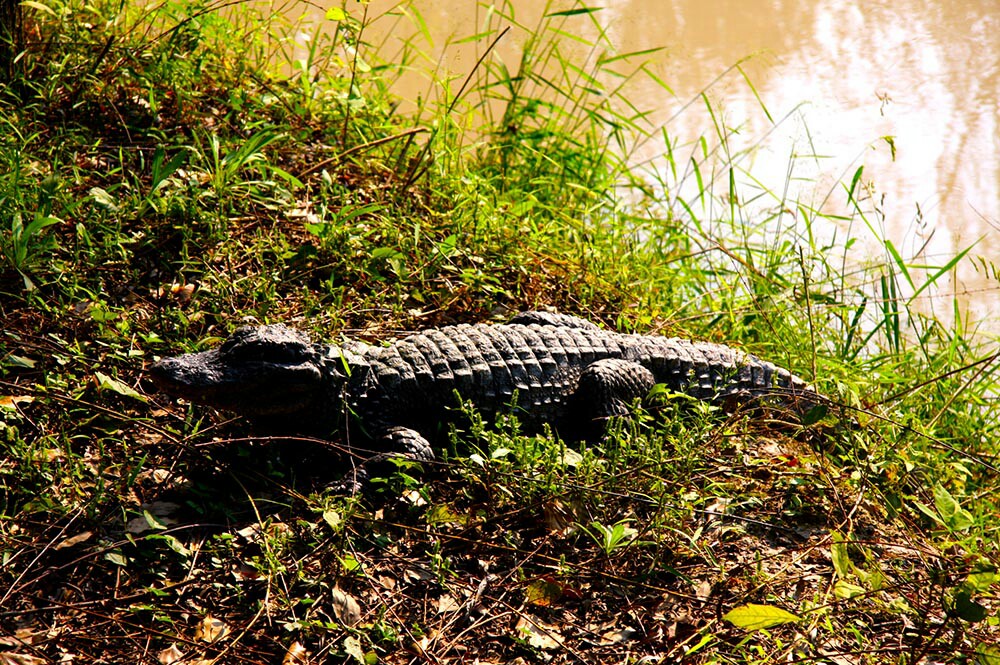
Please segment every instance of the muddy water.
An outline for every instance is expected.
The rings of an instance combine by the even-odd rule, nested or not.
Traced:
[[[867,205],[870,222],[906,256],[918,263],[940,264],[965,247],[978,242],[970,254],[1000,264],[1000,0],[607,0],[594,18],[623,51],[665,47],[664,51],[647,57],[650,69],[671,87],[671,92],[643,78],[627,91],[638,107],[653,109],[652,124],[664,123],[681,144],[715,132],[703,104],[684,105],[705,89],[727,126],[739,129],[729,138],[731,151],[748,150],[739,165],[770,190],[781,192],[791,172],[795,197],[831,212],[843,211],[843,198],[836,185],[863,165],[865,180],[873,184],[875,194]],[[453,43],[480,30],[487,14],[475,0],[417,1],[413,3],[425,22],[432,42],[420,41],[433,63],[461,78],[472,69],[483,48]],[[967,307],[970,323],[1000,334],[1000,284],[967,261],[960,266],[957,279],[921,296],[921,308],[949,319],[953,294]],[[409,20],[397,21],[389,14],[373,22],[366,40],[385,41],[382,53],[393,53],[393,44],[416,33]],[[540,18],[543,2],[523,0],[512,2],[517,21],[532,27]],[[424,76],[404,79],[395,91],[407,100],[434,93]],[[495,54],[515,69],[522,37],[515,31],[501,43]],[[663,144],[647,143],[632,158],[655,166]],[[565,25],[592,39],[597,32],[587,18],[575,17]],[[877,242],[867,241],[852,259],[861,262],[882,252]],[[369,7],[370,18],[388,12],[396,3],[375,0]],[[739,60],[756,93],[737,71],[718,77]],[[871,239],[862,223],[849,232]],[[347,10],[360,13],[360,4],[348,3]]]

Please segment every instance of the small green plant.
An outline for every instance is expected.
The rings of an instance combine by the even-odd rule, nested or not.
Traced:
[[[589,527],[579,524],[579,528],[599,546],[606,556],[611,556],[618,550],[634,544],[643,544],[635,539],[639,536],[639,531],[630,526],[630,520],[621,520],[609,526],[596,522],[590,522]]]
[[[47,227],[63,223],[63,220],[53,216],[36,214],[26,226],[24,222],[24,212],[15,212],[12,216],[9,229],[0,234],[0,250],[7,265],[21,274],[26,290],[31,291],[35,286],[29,275],[31,269],[57,248],[57,243],[53,236],[44,232]]]

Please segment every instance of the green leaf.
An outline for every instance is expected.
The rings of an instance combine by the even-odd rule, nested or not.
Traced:
[[[341,558],[341,563],[345,571],[352,572],[361,569],[361,563],[352,555],[348,554]]]
[[[108,551],[104,556],[105,559],[116,565],[124,567],[128,565],[128,559],[118,551]]]
[[[323,512],[322,516],[325,522],[335,531],[339,531],[343,522],[341,515],[336,511],[328,510]]]
[[[728,621],[737,627],[749,630],[760,630],[788,623],[798,622],[800,618],[796,615],[774,606],[754,604],[749,604],[734,609],[723,616],[724,620]]]
[[[807,427],[820,421],[825,418],[829,411],[829,407],[825,404],[816,404],[807,411],[802,418],[801,423],[802,425]]]
[[[166,530],[169,526],[160,520],[149,511],[144,509],[143,513],[143,517],[151,529],[160,530]]]
[[[42,230],[50,226],[63,223],[62,219],[52,216],[37,216],[19,233],[20,237],[26,240],[38,235]]]
[[[92,187],[88,192],[91,197],[98,206],[104,209],[112,212],[116,211],[118,207],[113,197],[105,189],[98,187]]]
[[[52,16],[57,16],[56,12],[52,9],[43,3],[32,0],[22,0],[20,4],[25,7],[32,8],[42,12],[50,14]]]
[[[325,14],[325,19],[333,21],[337,21],[337,22],[345,20],[347,16],[346,12],[341,8],[334,7],[327,10]]]
[[[130,397],[146,403],[146,398],[127,385],[120,381],[112,378],[100,372],[95,372],[95,377],[99,390],[110,390],[123,396]]]
[[[919,501],[913,501],[914,505],[918,510],[938,524],[944,525],[941,518],[938,513],[925,504]]]
[[[603,9],[599,7],[585,7],[583,8],[573,9],[551,12],[545,15],[545,18],[567,17],[585,14],[593,14]]]
[[[935,505],[944,524],[952,531],[963,531],[971,527],[976,522],[970,512],[962,508],[960,504],[941,484],[936,484],[933,490]]]
[[[1000,648],[984,644],[979,644],[976,649],[977,659],[980,665],[1000,665]]]
[[[833,591],[835,596],[840,599],[849,599],[866,594],[866,590],[860,586],[841,579],[835,583]]]
[[[970,574],[967,578],[964,584],[969,590],[982,593],[988,591],[994,583],[1000,582],[1000,576],[994,568],[987,567]]]
[[[183,557],[186,558],[191,557],[192,551],[188,548],[175,537],[169,534],[153,534],[148,537],[151,540],[162,540],[174,551]]]
[[[36,367],[38,361],[18,355],[9,355],[4,361],[8,366],[30,369],[32,369]]]
[[[834,530],[831,534],[832,543],[831,548],[831,556],[835,571],[838,577],[843,578],[850,577],[853,570],[853,565],[849,557],[846,544],[842,535]]]

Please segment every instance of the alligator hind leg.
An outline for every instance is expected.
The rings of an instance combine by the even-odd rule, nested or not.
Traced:
[[[597,438],[602,434],[608,418],[628,416],[630,406],[636,401],[646,397],[655,384],[654,374],[641,365],[631,361],[619,359],[603,359],[590,364],[581,375],[573,399],[574,412],[578,419],[577,426],[582,428],[587,439]]]

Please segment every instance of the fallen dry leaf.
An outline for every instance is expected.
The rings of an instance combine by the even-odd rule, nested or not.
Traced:
[[[542,507],[544,524],[549,531],[565,537],[574,534],[581,511],[580,506],[572,502],[568,503],[556,499],[544,503]]]
[[[31,396],[14,396],[4,395],[0,397],[0,407],[14,408],[18,403],[29,403],[33,402],[35,398]]]
[[[178,520],[171,516],[181,507],[177,503],[162,501],[153,501],[155,502],[141,505],[144,515],[128,520],[125,530],[134,535],[139,535],[155,528],[159,529],[176,524]],[[154,520],[156,524],[151,524],[146,514]]]
[[[91,531],[85,531],[73,536],[66,538],[55,545],[52,549],[59,550],[71,547],[77,545],[90,539],[93,535]]]
[[[169,647],[158,653],[157,658],[158,662],[162,665],[172,665],[181,661],[184,657],[184,653],[180,650],[176,644],[171,644]]]
[[[361,619],[361,609],[357,601],[350,595],[335,587],[332,591],[332,604],[335,615],[340,622],[346,626],[353,627],[357,625]]]
[[[427,651],[430,646],[437,638],[439,634],[436,629],[432,629],[425,634],[418,640],[411,642],[410,649],[419,655],[423,656],[427,655]]]
[[[427,501],[423,497],[418,490],[408,490],[403,493],[401,498],[413,507],[422,507],[427,505]]]
[[[232,574],[237,581],[250,581],[260,579],[262,576],[258,570],[247,564],[243,563],[233,567]]]
[[[343,644],[345,652],[361,665],[366,665],[366,658],[359,639],[352,635],[345,637]]]
[[[45,665],[46,660],[27,654],[10,653],[6,652],[0,654],[0,665]]]
[[[619,629],[609,631],[603,634],[601,644],[604,646],[609,646],[633,639],[639,636],[639,632],[636,630],[628,627],[624,627]]]
[[[49,463],[64,459],[65,455],[61,449],[47,448],[37,451],[36,459],[40,461]]]
[[[445,594],[440,597],[437,602],[437,612],[440,614],[453,612],[460,609],[461,605],[455,598],[448,594]]]
[[[549,650],[558,648],[562,643],[564,639],[556,626],[544,623],[536,618],[522,615],[515,626],[515,632],[519,638],[526,639],[530,645],[536,648]]]
[[[298,641],[294,641],[289,647],[282,661],[282,665],[307,665],[310,653]]]
[[[405,577],[409,582],[413,583],[429,581],[435,579],[435,576],[433,572],[426,568],[408,568],[405,572]]]
[[[231,633],[231,628],[224,622],[207,614],[202,620],[195,632],[195,639],[210,643],[214,643],[224,638]]]

